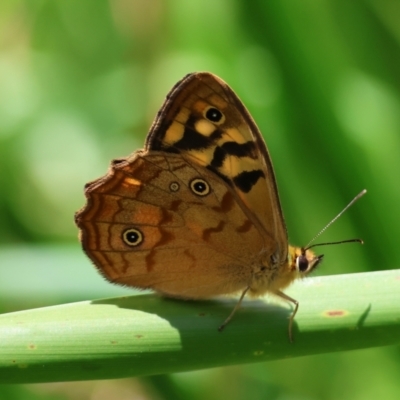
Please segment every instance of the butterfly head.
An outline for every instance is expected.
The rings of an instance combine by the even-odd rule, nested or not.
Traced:
[[[306,248],[294,247],[290,247],[291,263],[291,271],[295,272],[298,277],[303,277],[307,275],[313,271],[321,262],[323,258],[323,255],[315,256],[314,252]]]

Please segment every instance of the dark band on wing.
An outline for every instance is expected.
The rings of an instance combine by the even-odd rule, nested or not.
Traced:
[[[239,174],[235,177],[234,176],[233,181],[236,187],[239,188],[242,192],[247,193],[251,190],[253,186],[257,183],[258,179],[265,176],[264,172],[261,170],[253,170],[251,171],[244,171]]]
[[[150,142],[152,150],[156,150],[165,151],[171,153],[178,153],[183,150],[200,150],[208,148],[212,146],[222,137],[223,133],[220,129],[215,129],[210,135],[206,136],[198,132],[195,127],[195,123],[199,120],[199,116],[191,115],[183,126],[185,126],[182,138],[171,145],[166,146],[163,142],[165,135],[167,135],[173,120],[168,123],[164,123],[163,129],[165,133],[162,137],[152,137]]]
[[[195,127],[195,123],[200,118],[192,115],[188,119],[185,125],[184,133],[182,138],[173,144],[173,147],[177,148],[181,150],[199,150],[208,148],[212,145],[219,139],[222,137],[222,133],[219,129],[215,129],[208,137],[196,131]]]
[[[211,166],[215,168],[220,168],[223,164],[224,160],[229,156],[244,157],[249,157],[253,159],[257,158],[255,142],[251,141],[245,142],[247,143],[227,142],[223,143],[221,146],[217,146],[214,152],[212,161],[211,162]]]

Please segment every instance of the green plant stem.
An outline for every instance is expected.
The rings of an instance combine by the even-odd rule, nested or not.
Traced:
[[[400,343],[400,270],[309,278],[294,285],[285,292],[301,302],[293,330],[295,342],[291,344],[288,339],[288,318],[292,310],[291,305],[284,302],[271,302],[272,298],[251,300],[247,299],[223,332],[218,332],[217,328],[236,304],[236,299],[215,300],[196,302],[165,299],[155,295],[141,295],[75,303],[0,315],[0,383],[17,383],[86,380],[169,373],[245,363],[396,344]]]

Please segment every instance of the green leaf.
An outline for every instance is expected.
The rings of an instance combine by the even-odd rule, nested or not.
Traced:
[[[236,304],[236,299],[201,301],[181,301],[162,298],[156,295],[141,295],[82,302],[0,315],[0,383],[20,383],[100,379],[179,372],[235,364],[256,362],[324,353],[396,344],[400,343],[400,270],[309,278],[295,284],[286,292],[301,303],[294,325],[294,344],[288,341],[288,318],[292,311],[291,304],[271,302],[272,299],[247,299],[223,332],[218,332],[217,328]]]

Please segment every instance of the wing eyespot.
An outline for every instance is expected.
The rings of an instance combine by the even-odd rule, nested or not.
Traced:
[[[209,184],[203,179],[199,178],[195,178],[190,181],[189,186],[192,192],[197,195],[202,197],[206,196],[211,192],[211,188]]]
[[[225,116],[220,110],[215,107],[211,106],[210,106],[205,109],[203,114],[206,119],[211,122],[217,125],[222,125],[225,121]]]
[[[169,186],[169,188],[171,192],[175,192],[179,191],[180,187],[179,183],[177,182],[171,182]]]
[[[125,244],[131,247],[135,247],[139,245],[143,242],[144,238],[143,234],[142,233],[139,229],[135,228],[130,228],[125,230],[122,234],[122,238]]]

